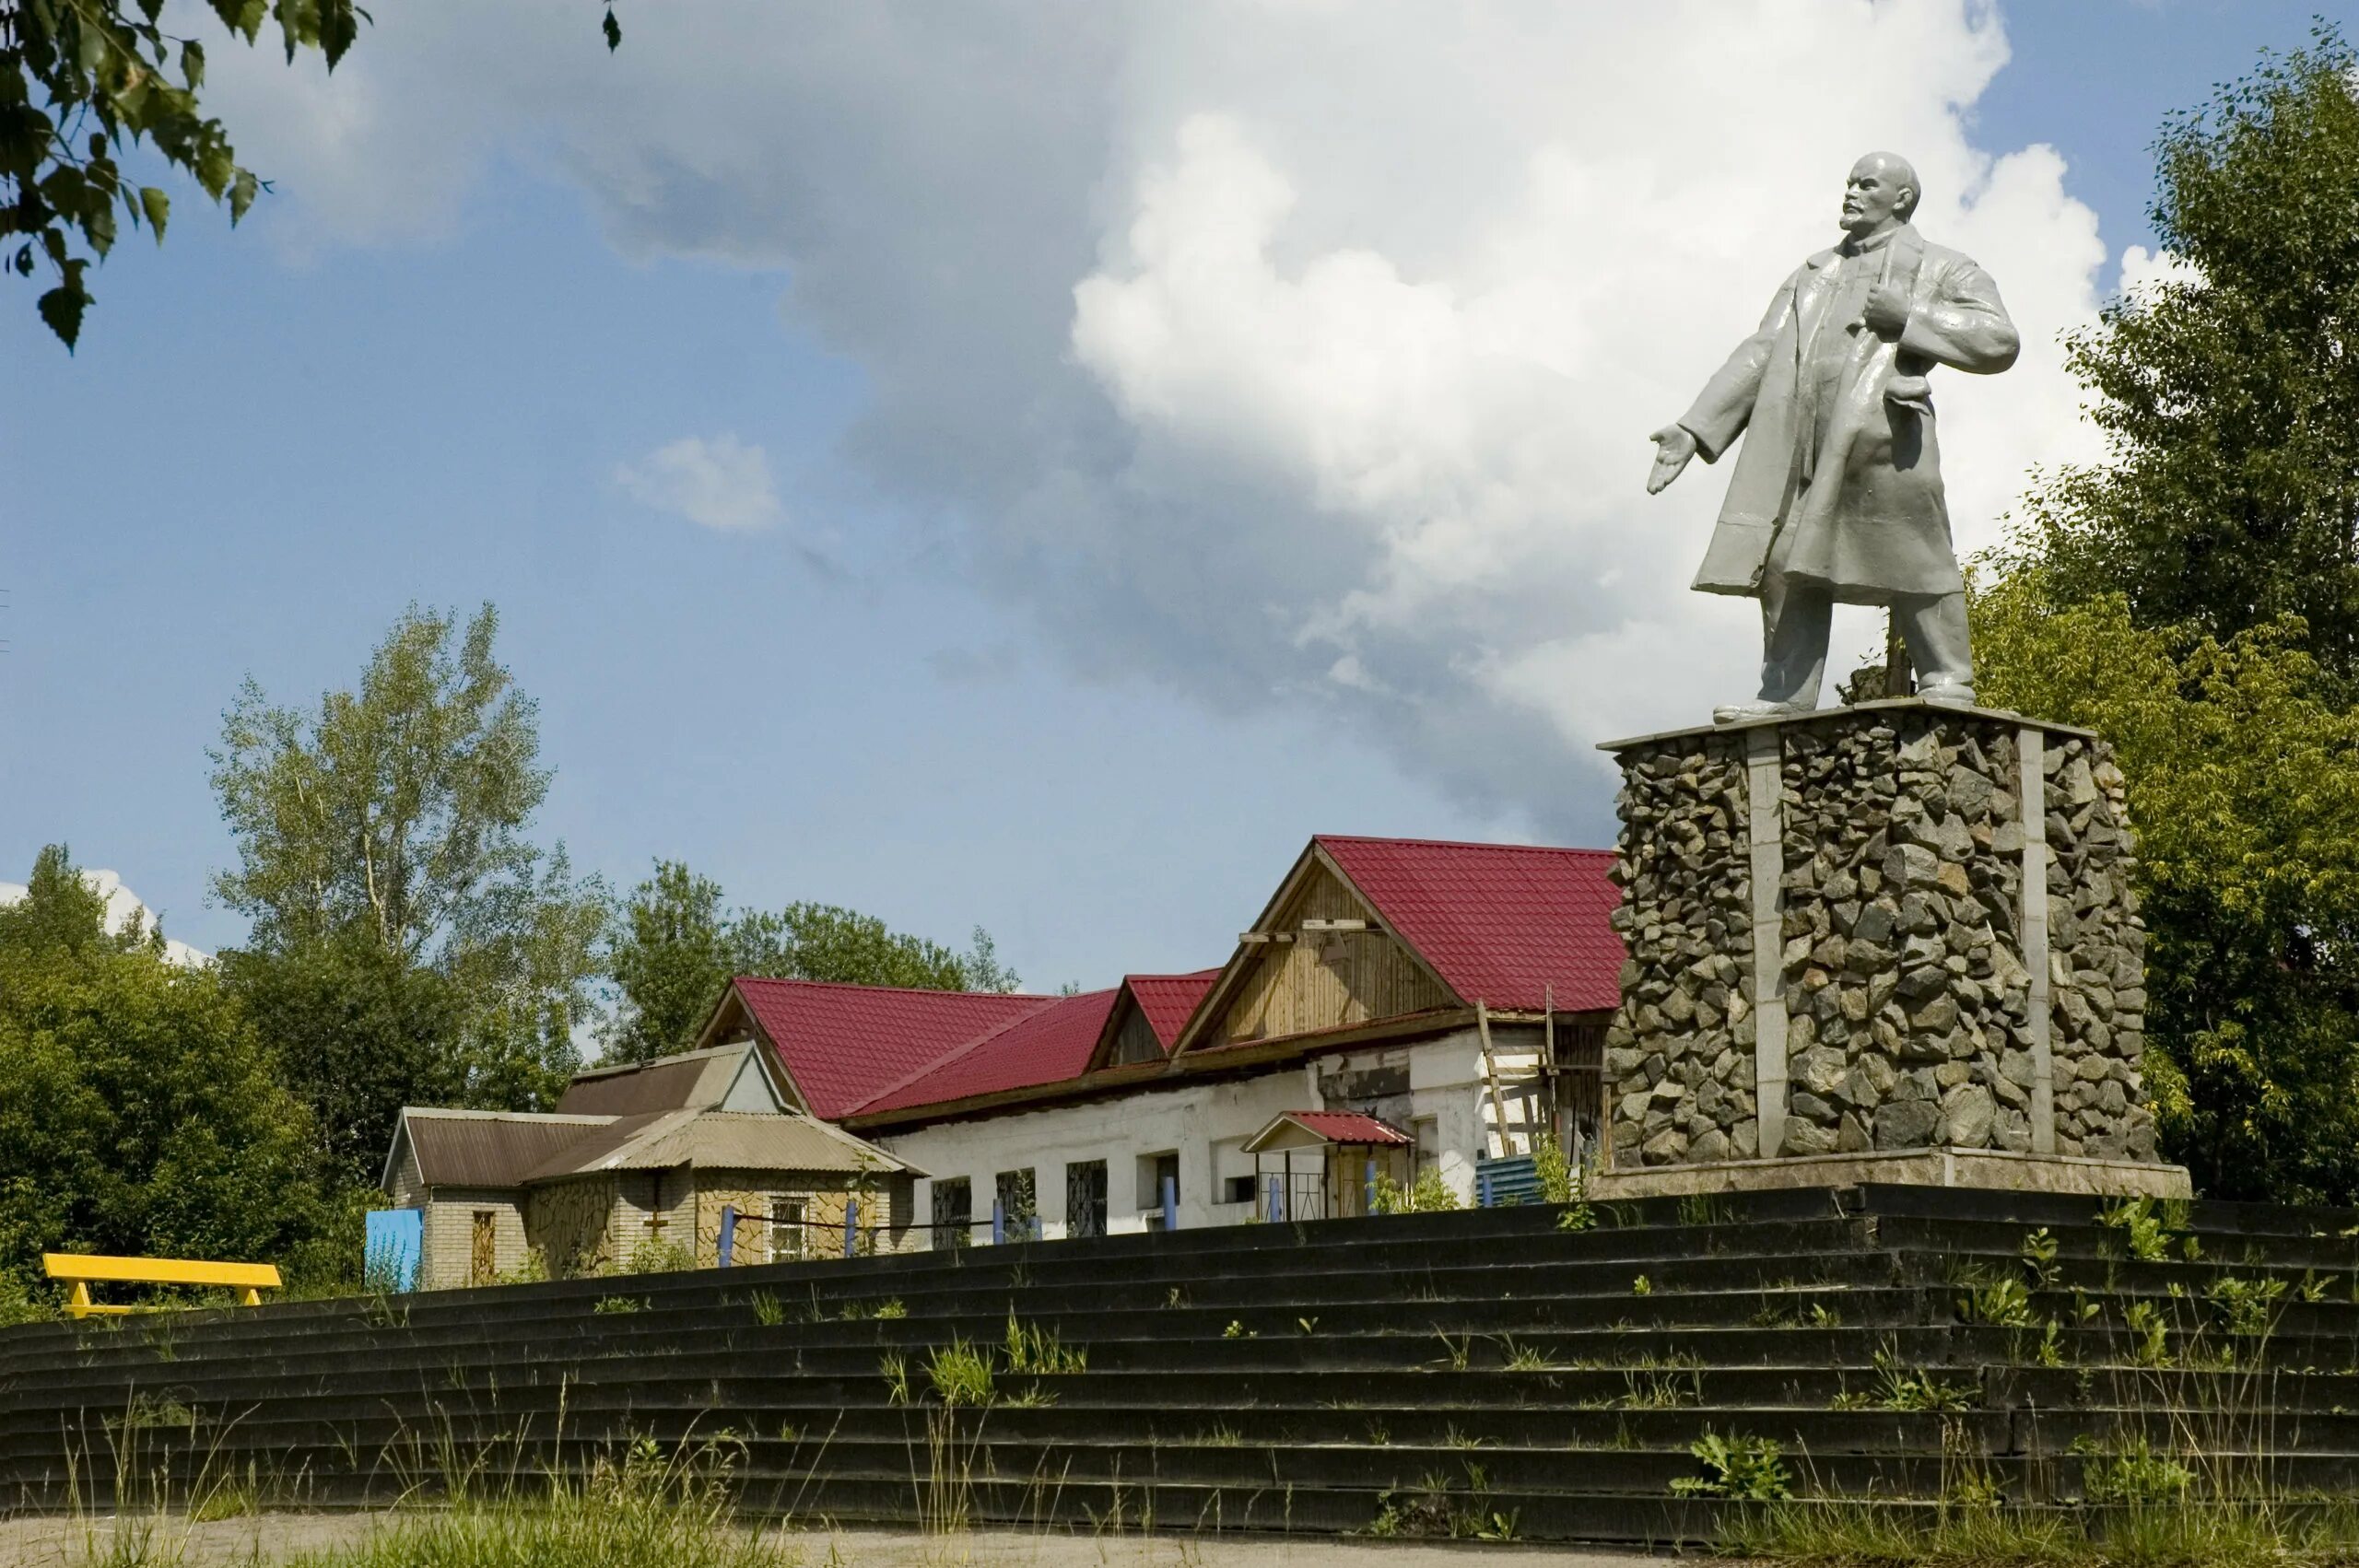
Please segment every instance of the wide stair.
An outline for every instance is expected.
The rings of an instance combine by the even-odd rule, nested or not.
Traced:
[[[1926,1505],[1963,1498],[2024,1507],[2117,1506],[2158,1491],[2317,1497],[2359,1491],[2359,1213],[2236,1205],[2128,1205],[2044,1196],[1871,1187],[1599,1205],[1579,1230],[1555,1206],[1235,1228],[44,1325],[0,1331],[0,1510],[44,1511],[244,1490],[264,1503],[334,1507],[580,1474],[632,1446],[723,1466],[748,1512],[841,1522],[1646,1542],[1710,1541],[1733,1509],[1778,1492]]]

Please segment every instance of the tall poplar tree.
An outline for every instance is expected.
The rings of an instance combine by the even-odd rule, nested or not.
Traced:
[[[487,604],[462,628],[454,615],[413,607],[395,623],[352,689],[327,692],[310,710],[275,705],[251,678],[227,713],[212,780],[238,848],[238,862],[215,875],[215,895],[252,921],[247,950],[224,955],[225,970],[269,1027],[291,1078],[312,1100],[327,1151],[360,1173],[390,1137],[393,1114],[404,1101],[523,1109],[545,1102],[577,1065],[573,1034],[587,1019],[608,912],[603,883],[574,877],[561,845],[544,849],[532,832],[552,775],[539,764],[535,708],[494,655],[498,615]]]

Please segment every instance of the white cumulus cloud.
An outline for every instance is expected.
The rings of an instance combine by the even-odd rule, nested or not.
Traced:
[[[1317,707],[1475,806],[1525,815],[1539,832],[1595,838],[1607,829],[1596,739],[1700,720],[1713,701],[1748,689],[1757,649],[1754,607],[1687,592],[1727,473],[1699,464],[1662,497],[1644,496],[1648,431],[1678,415],[1803,256],[1833,240],[1843,171],[1869,148],[1905,152],[1927,182],[1919,227],[1990,270],[2025,333],[2022,361],[2001,378],[1935,377],[1952,510],[1962,550],[1990,543],[2030,468],[2094,453],[2056,337],[2094,314],[2105,252],[2053,149],[1988,145],[1972,109],[2008,55],[2001,13],[1987,0],[1661,0],[1644,6],[1343,6],[1325,0],[1142,1],[1050,9],[1001,0],[952,6],[686,0],[637,27],[610,61],[569,0],[482,7],[427,0],[384,12],[334,78],[356,77],[351,103],[323,125],[312,94],[255,85],[281,66],[258,55],[216,65],[222,107],[281,190],[265,219],[309,243],[377,240],[401,214],[422,233],[448,225],[472,174],[497,153],[576,183],[627,254],[685,254],[790,268],[789,319],[862,367],[869,397],[841,450],[984,590],[1036,610],[1042,647],[1079,667],[1171,683],[1215,708]],[[710,443],[682,443],[630,468],[653,495],[742,496]],[[708,526],[745,526],[760,504],[702,500]],[[1844,635],[1865,646],[1868,613],[1852,612]]]
[[[766,455],[761,446],[745,444],[732,433],[710,439],[686,437],[660,447],[639,462],[617,465],[615,480],[644,504],[685,518],[702,526],[722,532],[759,529],[776,521],[781,513]]]

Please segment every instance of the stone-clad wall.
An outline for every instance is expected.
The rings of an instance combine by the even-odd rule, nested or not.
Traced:
[[[2031,1150],[2029,984],[2019,937],[2023,837],[2015,785],[2017,736],[2009,729],[1955,726],[1945,735],[1921,718],[1912,724],[1790,729],[1784,736],[1785,814],[1782,927],[1792,1089],[1785,1153],[1802,1154],[1933,1144]]]
[[[2045,788],[2049,941],[2060,961],[2054,965],[2055,1109],[2058,1151],[2136,1160],[2158,1159],[2154,1125],[2142,1077],[2146,998],[2143,961],[2146,937],[2133,885],[2136,860],[2123,778],[2101,743],[2049,747]]]
[[[1617,1166],[1944,1146],[2155,1160],[2154,1130],[2138,1068],[2143,1042],[2142,933],[2130,885],[2135,863],[2119,776],[2101,741],[1997,714],[1939,709],[1911,703],[1837,709],[1770,727],[1676,734],[1623,745],[1622,930],[1629,948],[1621,1009],[1607,1039],[1606,1073]],[[2025,810],[2020,757],[2029,735],[2041,796]],[[2045,872],[2025,889],[2027,860]]]
[[[1619,806],[1624,824],[1617,872],[1625,898],[1612,919],[1631,954],[1623,967],[1621,1005],[1606,1040],[1605,1074],[1615,1162],[1624,1164],[1754,1157],[1759,1152],[1755,1101],[1755,1024],[1746,982],[1753,971],[1752,921],[1746,854],[1747,798],[1744,748],[1740,735],[1721,731],[1625,755]]]

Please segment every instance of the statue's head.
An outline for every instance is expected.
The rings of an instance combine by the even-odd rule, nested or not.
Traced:
[[[1843,199],[1841,226],[1855,237],[1863,237],[1908,221],[1918,204],[1922,190],[1916,171],[1907,159],[1890,152],[1872,152],[1860,158],[1848,172]]]

